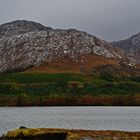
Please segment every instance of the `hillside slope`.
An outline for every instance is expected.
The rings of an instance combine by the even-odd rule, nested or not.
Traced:
[[[129,63],[129,61],[125,54],[118,49],[112,47],[109,43],[98,38],[85,32],[80,31],[73,29],[64,30],[60,29],[53,29],[49,27],[46,27],[38,23],[24,20],[20,21],[19,20],[13,22],[7,23],[0,26],[0,72],[15,71],[21,71],[25,70],[30,71],[42,71],[51,72],[55,71],[56,72],[60,70],[65,72],[68,71],[82,72],[87,71],[91,71],[95,67],[106,64],[119,65],[123,62]]]
[[[35,22],[22,20],[23,21],[16,21],[0,25],[0,106],[57,106],[102,105],[128,105],[140,105],[140,65],[137,63],[137,68],[131,63],[132,61],[126,54],[119,49],[114,47],[107,42],[85,32],[74,29],[54,29],[47,27]]]
[[[131,37],[125,40],[118,41],[112,42],[111,43],[112,45],[118,48],[123,50],[129,57],[133,58],[136,63],[140,64],[140,33],[139,33],[135,35],[134,35]]]

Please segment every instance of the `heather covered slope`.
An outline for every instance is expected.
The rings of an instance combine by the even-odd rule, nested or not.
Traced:
[[[33,67],[29,68],[26,70],[24,71],[26,72],[43,73],[80,73],[89,74],[93,72],[93,68],[94,69],[101,66],[106,65],[118,66],[118,67],[122,64],[119,62],[115,60],[117,59],[112,59],[97,55],[89,54],[84,54],[86,55],[81,55],[79,56],[75,59],[71,58],[68,56],[60,57],[50,62],[46,62],[41,64],[38,66]]]

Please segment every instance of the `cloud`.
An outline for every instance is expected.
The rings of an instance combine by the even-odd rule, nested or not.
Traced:
[[[139,15],[140,11],[139,4],[140,6],[140,0],[0,0],[0,24],[7,22],[18,19],[23,19],[36,21],[46,25],[51,26],[54,28],[75,28],[86,31],[107,40],[117,40],[125,38],[131,35],[140,31],[140,19]]]

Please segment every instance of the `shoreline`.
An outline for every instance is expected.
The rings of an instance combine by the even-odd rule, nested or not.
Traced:
[[[140,131],[134,132],[123,131],[105,130],[78,130],[68,129],[50,128],[26,128],[22,126],[19,129],[7,132],[7,134],[6,134],[0,138],[0,140],[16,140],[20,139],[24,140],[28,139],[33,140],[37,139],[38,140],[46,140],[44,139],[53,140],[57,140],[55,139],[62,140],[139,140],[140,138]]]
[[[61,108],[66,107],[115,107],[113,108],[118,107],[123,107],[121,108],[125,107],[123,108],[128,107],[133,107],[131,108],[136,107],[140,107],[140,105],[46,105],[40,106],[40,105],[26,106],[27,105],[23,106],[16,106],[12,105],[14,106],[0,106],[0,108],[7,108],[5,107],[10,108],[30,108],[34,107],[32,108],[37,107],[52,107],[50,108],[57,107],[61,107],[59,108],[63,107]]]

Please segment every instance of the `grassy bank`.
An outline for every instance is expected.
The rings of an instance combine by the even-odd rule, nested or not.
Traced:
[[[74,130],[62,129],[58,129],[40,128],[31,128],[33,129],[26,128],[22,128],[24,129],[20,129],[8,132],[4,137],[0,138],[0,140],[26,140],[28,139],[33,140],[37,139],[38,140],[47,140],[45,139],[52,140],[88,140],[124,140],[139,140],[140,138],[140,132],[131,132],[113,131],[99,131],[81,130]]]
[[[59,105],[140,105],[140,77],[126,78],[115,78],[108,75],[104,76],[94,76],[78,74],[44,74],[24,73],[14,73],[10,74],[0,74],[0,106],[28,106]]]

